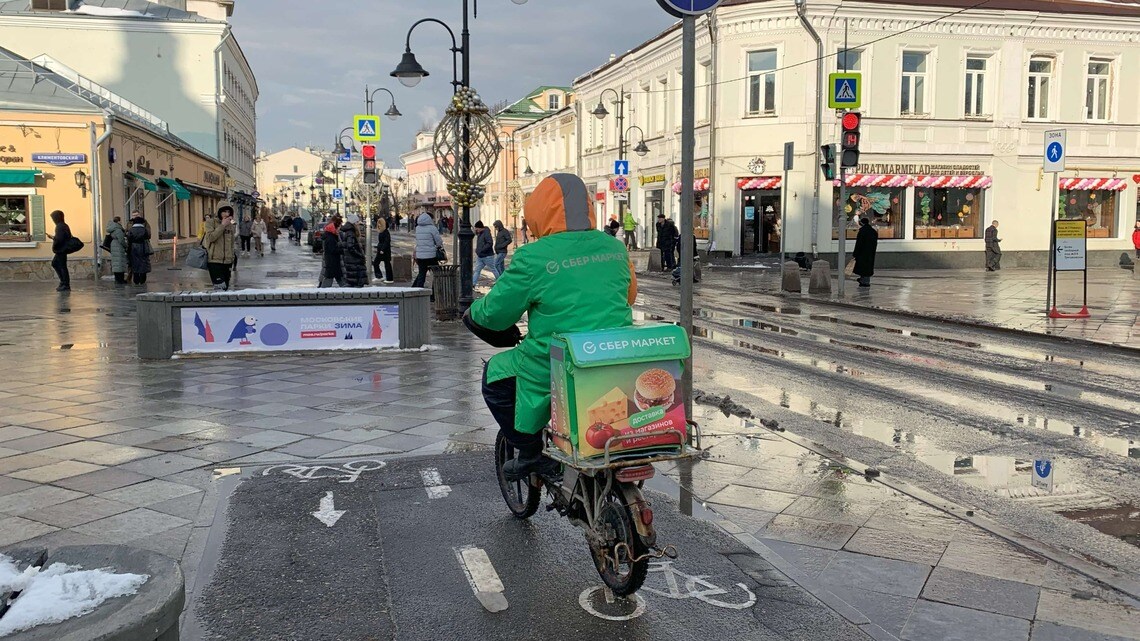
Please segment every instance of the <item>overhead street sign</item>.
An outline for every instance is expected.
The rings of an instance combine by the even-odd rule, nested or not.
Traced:
[[[687,15],[698,15],[706,13],[713,10],[720,4],[722,0],[658,0],[659,5],[667,12],[676,17],[684,17]]]
[[[1061,172],[1065,170],[1066,166],[1066,150],[1067,130],[1051,130],[1045,132],[1044,139],[1044,172]]]
[[[1086,269],[1086,246],[1087,224],[1083,218],[1075,220],[1059,220],[1055,222],[1056,243],[1055,248],[1055,271],[1081,271]]]
[[[358,115],[354,116],[354,126],[353,128],[355,140],[362,142],[378,142],[381,138],[381,132],[379,116],[367,115]]]
[[[861,79],[861,73],[830,73],[829,78],[829,109],[861,109],[862,84]]]
[[[614,164],[614,176],[629,176],[629,164],[627,160],[616,160]]]

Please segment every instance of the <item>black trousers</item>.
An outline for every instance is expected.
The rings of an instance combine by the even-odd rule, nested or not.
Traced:
[[[419,269],[418,273],[413,282],[412,287],[421,288],[425,286],[427,273],[429,267],[439,265],[439,259],[435,258],[424,259],[416,258],[415,261]]]
[[[223,284],[228,288],[230,283],[231,275],[231,265],[226,263],[217,263],[209,262],[207,266],[211,281],[214,285]]]
[[[543,450],[542,434],[528,434],[517,431],[514,426],[516,394],[516,379],[512,377],[491,383],[487,382],[486,366],[485,364],[482,382],[482,391],[485,402],[500,428],[500,432],[513,447],[522,455],[528,454],[532,456],[539,454]]]
[[[62,253],[56,253],[52,259],[51,264],[58,277],[61,286],[70,287],[70,276],[67,261],[67,255]]]
[[[252,236],[240,236],[240,242],[241,250],[247,252],[251,249]]]
[[[376,279],[394,280],[392,263],[389,255],[385,255],[377,254],[373,260],[373,268]],[[382,264],[383,268],[383,276],[381,276],[380,269]]]

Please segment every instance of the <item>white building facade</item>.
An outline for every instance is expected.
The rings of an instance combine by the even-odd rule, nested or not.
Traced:
[[[697,26],[696,203],[679,203],[680,31],[678,26],[578,79],[581,173],[598,198],[599,221],[619,208],[611,182],[618,137],[616,91],[625,92],[627,150],[643,139],[650,150],[643,158],[627,152],[632,165],[629,206],[640,224],[641,243],[651,243],[654,216],[692,214],[701,247],[729,255],[802,251],[826,256],[837,252],[837,227],[848,226],[850,239],[859,218],[868,217],[879,231],[879,263],[883,266],[976,267],[982,264],[984,229],[998,219],[1008,264],[1045,264],[1050,235],[1051,175],[1041,175],[1044,131],[1068,130],[1068,170],[1059,176],[1058,216],[1088,220],[1090,260],[1109,263],[1130,246],[1140,184],[1140,92],[1122,73],[1140,66],[1140,7],[1102,3],[996,0],[981,8],[962,11],[915,0],[862,1],[808,0],[802,20],[792,2],[729,0]],[[816,89],[816,47],[807,25],[823,40],[823,75],[846,67],[863,75],[862,152],[859,166],[848,176],[849,198],[840,208],[837,184],[819,180],[819,145],[838,141],[838,120]],[[795,164],[785,183],[782,173],[784,142],[795,143]],[[603,97],[609,116],[601,121],[589,114]],[[822,136],[815,136],[817,103],[822,115]]]
[[[58,63],[52,69],[80,84],[90,80],[137,104],[168,122],[171,132],[221,161],[227,168],[226,186],[236,202],[244,203],[255,190],[256,106],[258,91],[255,76],[226,20],[233,11],[233,0],[165,0],[161,4],[138,0],[0,0],[0,28],[6,48],[46,64],[40,57],[46,55]]]

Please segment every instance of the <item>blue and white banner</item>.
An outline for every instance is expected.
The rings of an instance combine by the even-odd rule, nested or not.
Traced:
[[[379,305],[211,307],[181,309],[181,353],[254,352],[316,350],[361,350],[399,347],[399,304]]]

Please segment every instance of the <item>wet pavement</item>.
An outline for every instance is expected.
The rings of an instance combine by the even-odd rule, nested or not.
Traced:
[[[993,272],[977,270],[877,270],[870,289],[857,287],[855,281],[848,281],[844,298],[838,296],[833,269],[832,296],[809,295],[807,272],[803,272],[803,298],[818,302],[829,301],[838,305],[907,313],[927,317],[1131,347],[1140,349],[1140,279],[1133,278],[1131,271],[1115,268],[1095,268],[1088,271],[1088,305],[1091,317],[1087,319],[1050,319],[1045,316],[1046,270],[1010,269]],[[764,258],[747,268],[711,267],[706,270],[706,286],[780,293],[779,259]],[[1058,289],[1058,310],[1072,314],[1080,309],[1084,299],[1079,273],[1061,274]]]
[[[701,638],[669,624],[674,614],[705,606],[729,638],[990,638],[962,634],[982,624],[999,638],[1066,639],[1138,638],[1136,602],[1071,570],[1064,562],[1079,555],[1097,561],[1109,580],[1136,575],[1137,548],[1058,512],[1080,508],[1077,498],[1108,510],[1138,498],[1135,461],[1135,357],[922,322],[861,317],[765,297],[706,289],[697,358],[699,386],[741,401],[796,434],[844,453],[829,460],[741,418],[706,418],[711,458],[686,469],[665,467],[649,488],[662,493],[658,514],[689,548],[675,570],[707,579],[724,593],[697,590],[706,598],[671,598],[668,581],[645,593],[646,616],[604,628],[614,638]],[[478,392],[482,359],[493,353],[454,325],[433,324],[434,353],[288,355],[139,363],[134,357],[133,289],[79,282],[63,297],[41,283],[0,285],[0,356],[22,367],[0,393],[0,545],[120,542],[158,551],[182,561],[192,602],[215,615],[186,617],[184,639],[216,633],[238,607],[249,625],[275,625],[282,613],[255,593],[271,584],[292,603],[337,604],[337,597],[369,600],[375,638],[418,638],[413,613],[442,622],[455,607],[487,617],[447,555],[451,548],[479,544],[503,570],[505,585],[520,592],[510,616],[535,611],[524,595],[532,560],[515,558],[514,530],[492,538],[486,534],[511,525],[485,469],[495,428]],[[566,594],[559,606],[575,630],[602,624],[572,599],[595,584],[580,533],[543,511],[523,540],[556,565],[543,569]],[[881,482],[869,483],[842,463],[843,456],[882,469],[886,480],[905,482],[970,507],[1046,547],[1030,551]],[[335,508],[372,519],[328,528],[313,517],[326,490],[320,482],[299,483],[307,468],[383,459],[390,469],[363,473]],[[310,285],[320,266],[305,250],[285,245],[277,255],[243,261],[240,287]],[[423,487],[386,486],[393,471],[448,468],[465,513],[431,505]],[[1037,454],[1056,458],[1060,492],[1044,497],[1028,492],[1024,462]],[[149,291],[204,287],[202,273],[158,268]],[[641,305],[671,314],[669,283],[648,276]],[[252,585],[228,571],[266,558],[262,571],[285,573]],[[707,602],[739,603],[741,583],[759,599],[743,613]],[[330,623],[304,638],[370,638],[363,633],[339,635]],[[1137,516],[1126,508],[1114,522],[1132,533]],[[719,524],[730,540],[677,511]],[[413,544],[435,537],[430,554],[420,559]],[[342,542],[318,536],[350,530],[360,537]],[[379,571],[393,579],[388,587],[369,584]],[[241,554],[260,539],[267,546],[262,554]],[[484,629],[498,635],[502,621],[491,619]],[[750,326],[734,319],[753,319],[774,327]],[[360,555],[362,567],[346,560],[348,551]],[[254,537],[264,526],[281,536]],[[428,463],[417,457],[452,454]]]

